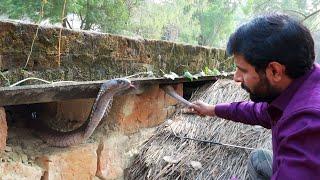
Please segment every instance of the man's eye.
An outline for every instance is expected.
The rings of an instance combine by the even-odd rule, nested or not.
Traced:
[[[243,72],[247,72],[243,69],[237,68],[237,70],[240,70],[238,71],[245,73]]]

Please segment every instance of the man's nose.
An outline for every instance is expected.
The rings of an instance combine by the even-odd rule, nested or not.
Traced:
[[[241,75],[240,75],[238,71],[236,71],[234,75],[233,80],[236,82],[242,82],[243,80],[241,79],[243,79]]]

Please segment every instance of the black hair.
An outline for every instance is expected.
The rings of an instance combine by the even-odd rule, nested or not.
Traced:
[[[250,22],[239,27],[230,37],[227,46],[227,54],[231,55],[236,54],[243,55],[246,61],[250,64],[255,67],[256,71],[260,72],[265,70],[267,66],[271,61],[275,61],[285,66],[286,68],[286,74],[291,78],[297,78],[303,75],[311,69],[315,59],[314,42],[310,32],[305,26],[298,21],[286,15],[280,14],[269,14],[254,19]]]

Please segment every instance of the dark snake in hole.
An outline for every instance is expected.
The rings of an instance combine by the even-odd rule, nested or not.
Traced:
[[[66,147],[79,144],[85,141],[91,136],[95,129],[99,124],[101,120],[104,116],[107,116],[111,107],[113,98],[114,96],[119,95],[133,86],[130,80],[122,78],[117,79],[112,79],[107,81],[101,85],[99,92],[95,101],[92,108],[91,113],[88,120],[80,127],[72,131],[66,132],[61,132],[50,129],[45,131],[41,131],[37,132],[38,136],[51,146],[60,147]]]

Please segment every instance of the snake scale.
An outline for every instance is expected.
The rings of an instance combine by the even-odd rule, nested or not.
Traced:
[[[61,147],[66,147],[82,143],[86,140],[91,136],[95,129],[99,124],[102,118],[107,115],[110,109],[112,103],[113,97],[122,93],[127,90],[131,87],[134,87],[128,79],[120,78],[118,79],[112,79],[107,81],[101,85],[100,90],[94,103],[89,118],[82,126],[75,130],[67,132],[59,132],[51,129],[47,131],[43,131],[37,132],[40,137],[47,143],[52,146]]]

